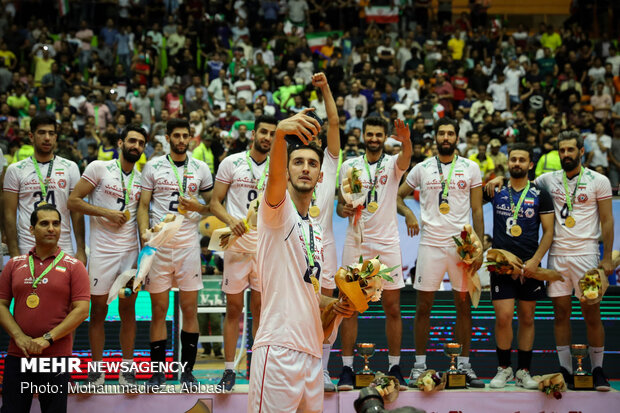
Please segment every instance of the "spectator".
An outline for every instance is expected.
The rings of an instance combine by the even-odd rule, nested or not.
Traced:
[[[495,81],[490,84],[487,91],[492,97],[492,101],[494,110],[497,111],[502,112],[510,109],[510,100],[508,86],[505,81],[505,76],[503,72],[499,72]]]
[[[553,52],[562,45],[562,40],[559,34],[554,31],[554,27],[551,25],[547,25],[545,34],[544,32],[540,38],[540,42],[543,48],[548,48],[552,52]]]
[[[606,121],[609,117],[611,111],[612,103],[612,97],[608,94],[604,93],[604,83],[598,82],[595,87],[596,87],[596,93],[591,97],[590,102],[594,110],[594,117],[598,120],[602,121]]]
[[[608,155],[612,145],[612,138],[605,134],[605,128],[602,122],[597,122],[594,129],[594,132],[587,135],[584,141],[584,145],[586,154],[586,160],[584,164],[585,167],[593,169],[606,176],[609,166]]]
[[[351,90],[350,94],[346,95],[344,101],[344,110],[350,113],[354,113],[357,109],[358,105],[362,107],[362,117],[366,117],[368,101],[364,96],[360,94],[360,87],[359,83],[355,82],[351,85]]]
[[[237,109],[232,112],[232,116],[239,120],[246,121],[254,121],[255,118],[254,115],[247,106],[245,98],[242,97],[238,99],[237,105]]]
[[[236,100],[238,103],[240,99],[244,99],[244,102],[252,102],[253,95],[256,89],[256,86],[253,80],[247,78],[247,70],[241,69],[238,73],[238,80],[234,82],[233,86],[236,96]]]
[[[508,158],[506,154],[500,151],[501,143],[499,139],[492,139],[489,144],[490,151],[486,154],[492,161],[495,167],[494,171],[496,175],[501,176],[505,176],[508,172]]]

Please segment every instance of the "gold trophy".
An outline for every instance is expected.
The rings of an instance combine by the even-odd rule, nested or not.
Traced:
[[[373,356],[375,349],[375,343],[357,343],[356,346],[358,355],[364,358],[364,368],[355,374],[355,379],[354,383],[356,388],[363,388],[368,386],[372,383],[375,378],[375,373],[369,369],[369,358]]]
[[[574,390],[591,390],[594,388],[592,375],[585,371],[582,366],[582,360],[587,357],[588,353],[588,346],[584,344],[573,344],[570,349],[572,356],[577,359],[577,368],[573,375],[574,383]]]
[[[447,377],[445,389],[459,389],[466,388],[466,375],[457,369],[455,361],[456,357],[460,355],[462,351],[462,345],[458,343],[444,343],[444,354],[451,359],[450,363],[450,367],[446,373]]]

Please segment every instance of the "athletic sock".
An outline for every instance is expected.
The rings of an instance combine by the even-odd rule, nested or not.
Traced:
[[[423,366],[423,368],[426,368],[426,355],[416,355],[415,358],[415,364],[421,366]]]
[[[498,365],[503,368],[510,367],[511,365],[511,349],[501,349],[497,346],[496,350],[498,361]]]
[[[343,366],[346,367],[353,368],[353,361],[354,357],[352,356],[342,356],[342,358]]]
[[[400,361],[400,356],[394,356],[388,355],[388,358],[389,366],[388,370],[391,370],[392,367],[396,365],[399,365]]]
[[[328,344],[323,344],[323,349],[322,366],[323,370],[328,370],[328,366],[331,349],[331,344],[326,343]]]
[[[151,353],[151,362],[165,362],[166,342],[168,341],[164,339],[165,340],[154,341],[150,343]]]
[[[197,350],[197,345],[199,337],[199,333],[191,333],[181,330],[181,363],[188,363],[185,365],[184,372],[187,373],[192,372],[196,360]]]
[[[532,350],[528,351],[523,350],[519,349],[518,352],[518,370],[525,369],[529,371],[531,366],[532,354],[533,354]]]
[[[569,373],[573,372],[571,355],[570,348],[569,344],[564,346],[556,346],[560,366],[565,368]]]
[[[225,362],[225,370],[234,370],[234,361],[232,362]]]
[[[457,359],[457,365],[459,365],[459,366],[463,364],[469,364],[469,357],[464,357],[458,356]]]
[[[603,363],[604,351],[604,347],[589,347],[589,353],[592,369],[597,368],[595,367],[600,367],[602,368]]]

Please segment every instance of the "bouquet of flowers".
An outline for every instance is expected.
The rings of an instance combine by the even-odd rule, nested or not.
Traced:
[[[539,382],[539,390],[547,395],[552,396],[556,399],[561,399],[562,395],[561,393],[566,391],[567,387],[563,377],[561,373],[555,373],[542,376],[535,376],[533,379]]]
[[[374,380],[370,385],[370,387],[375,387],[376,389],[382,397],[385,403],[392,403],[398,398],[400,387],[399,381],[396,377],[384,375],[383,373],[377,373]]]
[[[422,391],[426,392],[430,392],[442,390],[445,386],[446,379],[445,374],[441,375],[434,370],[427,370],[421,374],[417,379],[415,385]]]
[[[457,253],[462,261],[463,275],[466,282],[473,306],[477,308],[480,299],[481,291],[481,285],[477,270],[481,267],[477,263],[478,259],[482,256],[483,250],[482,244],[473,229],[471,225],[467,224],[463,228],[459,236],[452,236],[457,248]]]
[[[356,209],[356,213],[354,217],[354,226],[358,227],[358,224],[366,197],[366,195],[363,191],[362,183],[360,177],[363,172],[359,169],[353,166],[347,170],[346,177],[343,181],[341,187],[341,192],[346,203],[351,205]]]
[[[522,260],[515,255],[508,251],[500,249],[491,249],[487,251],[487,261],[485,264],[490,272],[494,272],[503,275],[511,275],[514,280],[519,277],[523,280],[522,270],[523,264]],[[531,278],[543,281],[548,281],[550,282],[564,279],[563,278],[560,273],[554,270],[542,268],[539,267],[535,273]]]
[[[209,245],[209,249],[216,251],[226,251],[239,237],[233,234],[232,230],[228,227],[225,227],[214,230],[211,237]],[[250,204],[246,218],[243,219],[246,233],[252,230],[256,230],[257,228],[258,209],[260,204],[261,197],[256,198],[258,199],[253,200]]]
[[[589,269],[578,282],[580,291],[582,293],[580,301],[588,304],[594,304],[601,301],[609,285],[608,279],[602,269]]]
[[[389,268],[380,262],[379,256],[369,260],[365,260],[360,256],[359,263],[352,265],[340,268],[335,275],[335,282],[340,292],[340,300],[348,300],[358,312],[362,313],[368,309],[368,301],[380,301],[383,286],[382,284],[384,279],[393,283],[393,280],[390,274],[397,266]],[[337,315],[333,310],[334,301],[324,308],[321,315],[322,324],[325,336],[329,338],[336,324]]]

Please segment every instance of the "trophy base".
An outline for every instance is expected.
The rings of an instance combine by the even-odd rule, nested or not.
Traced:
[[[445,389],[462,389],[466,388],[466,375],[461,373],[446,373],[447,379]]]
[[[573,375],[574,385],[574,390],[593,390],[594,388],[593,380],[593,376],[589,374],[575,374]]]
[[[368,387],[373,381],[375,378],[375,373],[355,373],[354,387],[357,389]]]

